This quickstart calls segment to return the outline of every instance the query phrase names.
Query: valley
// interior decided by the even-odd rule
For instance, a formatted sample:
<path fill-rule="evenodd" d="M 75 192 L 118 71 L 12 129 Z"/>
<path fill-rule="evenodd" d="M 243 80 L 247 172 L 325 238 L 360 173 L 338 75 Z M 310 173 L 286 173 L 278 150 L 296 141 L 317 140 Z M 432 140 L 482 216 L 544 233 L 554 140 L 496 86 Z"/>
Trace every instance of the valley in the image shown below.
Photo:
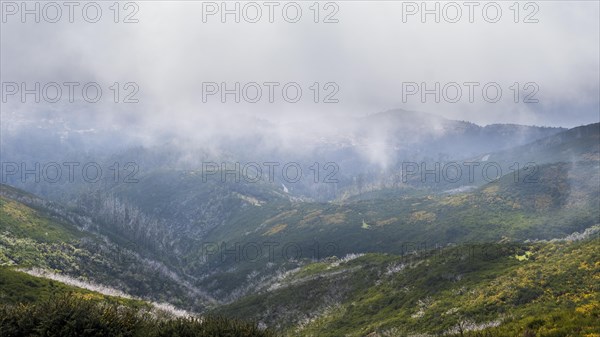
<path fill-rule="evenodd" d="M 463 159 L 478 166 L 492 161 L 510 172 L 494 179 L 458 179 L 450 182 L 416 174 L 390 185 L 377 182 L 404 171 L 402 167 L 362 176 L 362 188 L 354 177 L 340 176 L 335 197 L 326 201 L 303 194 L 290 183 L 287 192 L 278 180 L 221 179 L 220 167 L 213 167 L 210 176 L 182 167 L 147 167 L 162 152 L 150 149 L 136 149 L 128 159 L 141 165 L 137 184 L 107 180 L 92 186 L 81 180 L 70 184 L 32 184 L 13 179 L 14 186 L 0 185 L 2 285 L 23 272 L 64 282 L 48 281 L 57 289 L 76 285 L 91 289 L 113 289 L 109 293 L 147 306 L 157 303 L 175 313 L 194 313 L 198 315 L 220 315 L 251 321 L 287 336 L 332 336 L 469 335 L 503 336 L 523 334 L 593 336 L 600 328 L 596 323 L 600 310 L 598 303 L 600 198 L 599 183 L 600 124 L 594 124 L 549 135 L 515 148 Z M 24 290 L 14 290 L 14 283 L 0 287 L 3 303 L 14 303 Z M 47 289 L 27 299 L 37 303 L 49 297 Z M 513 166 L 520 162 L 535 162 L 535 169 Z"/>

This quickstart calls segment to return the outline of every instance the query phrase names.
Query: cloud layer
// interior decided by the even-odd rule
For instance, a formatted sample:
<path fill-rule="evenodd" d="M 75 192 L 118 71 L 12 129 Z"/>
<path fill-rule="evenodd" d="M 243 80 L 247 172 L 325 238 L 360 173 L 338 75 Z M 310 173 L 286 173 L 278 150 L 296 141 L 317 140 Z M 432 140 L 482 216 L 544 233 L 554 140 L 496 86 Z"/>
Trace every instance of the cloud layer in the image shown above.
<path fill-rule="evenodd" d="M 267 5 L 256 2 L 264 14 L 258 23 L 246 22 L 255 17 L 254 7 L 242 13 L 239 24 L 230 13 L 223 24 L 219 14 L 202 17 L 209 7 L 201 2 L 146 2 L 137 3 L 136 23 L 114 23 L 114 12 L 108 3 L 100 3 L 103 13 L 98 23 L 85 23 L 76 7 L 75 23 L 69 23 L 64 12 L 59 23 L 35 23 L 30 15 L 23 24 L 17 15 L 8 15 L 2 26 L 2 82 L 97 82 L 102 86 L 104 99 L 98 103 L 23 103 L 11 96 L 2 108 L 4 122 L 15 116 L 53 111 L 65 118 L 77 118 L 89 128 L 123 127 L 149 140 L 159 134 L 182 134 L 205 139 L 250 133 L 270 125 L 269 134 L 285 140 L 304 134 L 314 137 L 334 132 L 346 120 L 394 108 L 426 112 L 452 119 L 468 120 L 479 124 L 516 123 L 570 127 L 599 121 L 599 4 L 595 2 L 536 2 L 537 8 L 519 7 L 518 18 L 508 2 L 496 2 L 503 12 L 497 23 L 485 22 L 494 15 L 494 8 L 489 9 L 487 18 L 481 12 L 485 2 L 474 8 L 473 23 L 469 23 L 468 8 L 458 2 L 463 14 L 458 23 L 446 22 L 455 16 L 454 8 L 443 9 L 447 3 L 440 3 L 440 23 L 434 22 L 434 15 L 426 16 L 427 22 L 422 23 L 419 13 L 402 18 L 408 8 L 400 2 L 338 2 L 328 6 L 320 2 L 318 17 L 310 2 L 297 2 L 303 13 L 297 24 L 285 21 L 295 17 L 294 8 L 283 2 L 273 8 L 273 23 L 269 22 Z M 254 82 L 260 85 L 263 94 L 258 103 L 233 102 L 233 95 L 226 96 L 227 103 L 222 103 L 218 94 L 210 96 L 203 103 L 203 86 L 205 82 L 226 83 L 229 88 Z M 431 90 L 438 81 L 441 89 L 449 83 L 458 83 L 463 96 L 457 103 L 435 102 L 431 93 L 424 104 L 418 94 L 408 96 L 405 103 L 402 94 L 407 82 L 422 84 Z M 112 103 L 113 93 L 109 87 L 114 83 L 135 82 L 139 88 L 137 104 Z M 502 99 L 495 103 L 486 102 L 480 91 L 485 83 L 496 83 L 502 90 Z M 280 92 L 286 83 L 296 83 L 302 88 L 302 98 L 296 103 L 288 103 Z M 473 103 L 469 102 L 466 82 L 478 82 Z M 268 101 L 268 88 L 264 82 L 279 82 L 274 91 L 274 103 Z M 522 103 L 524 97 L 534 91 L 539 103 Z M 121 22 L 134 9 L 122 7 L 119 12 Z M 328 94 L 339 103 L 322 103 Z M 120 88 L 121 99 L 131 91 Z M 525 19 L 538 19 L 538 23 L 523 23 Z M 452 84 L 446 94 L 454 96 Z M 280 11 L 285 7 L 288 11 L 287 17 Z M 323 23 L 326 18 L 338 23 Z M 517 91 L 519 103 L 513 102 Z M 248 96 L 256 93 L 249 87 Z M 530 81 L 536 86 L 524 87 Z M 314 103 L 316 91 L 319 103 Z"/>

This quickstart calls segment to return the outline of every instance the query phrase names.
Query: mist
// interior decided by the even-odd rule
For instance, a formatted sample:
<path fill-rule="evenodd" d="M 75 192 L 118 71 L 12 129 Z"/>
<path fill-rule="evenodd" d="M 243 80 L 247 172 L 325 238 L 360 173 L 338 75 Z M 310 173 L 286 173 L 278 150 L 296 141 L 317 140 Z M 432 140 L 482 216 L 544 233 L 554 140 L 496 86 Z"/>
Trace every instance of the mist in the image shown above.
<path fill-rule="evenodd" d="M 179 146 L 219 148 L 225 143 L 244 143 L 252 139 L 256 153 L 274 151 L 311 155 L 318 143 L 341 144 L 360 141 L 362 156 L 385 167 L 395 159 L 389 155 L 389 133 L 382 124 L 365 129 L 364 117 L 390 110 L 413 111 L 395 121 L 409 126 L 417 118 L 430 127 L 422 135 L 413 129 L 404 141 L 407 147 L 422 139 L 431 139 L 430 129 L 443 131 L 439 119 L 463 120 L 483 125 L 498 123 L 569 127 L 598 122 L 599 33 L 598 2 L 541 2 L 533 18 L 539 22 L 525 23 L 524 17 L 532 10 L 521 8 L 516 24 L 513 19 L 516 14 L 506 5 L 501 5 L 501 20 L 495 23 L 487 22 L 478 7 L 470 23 L 464 6 L 461 21 L 449 24 L 444 11 L 439 23 L 421 21 L 421 15 L 406 15 L 403 3 L 383 2 L 341 2 L 332 7 L 320 6 L 318 16 L 308 3 L 299 3 L 302 14 L 296 23 L 289 22 L 277 6 L 271 23 L 262 4 L 263 15 L 257 23 L 248 22 L 251 12 L 242 12 L 239 24 L 230 13 L 222 23 L 220 10 L 200 2 L 141 2 L 132 23 L 114 23 L 112 10 L 103 4 L 102 20 L 91 24 L 76 15 L 72 24 L 64 17 L 57 23 L 27 21 L 22 23 L 18 15 L 3 15 L 2 38 L 2 82 L 27 84 L 57 82 L 98 83 L 104 92 L 100 102 L 90 103 L 75 95 L 73 103 L 64 98 L 58 103 L 34 102 L 31 95 L 22 103 L 18 94 L 7 95 L 2 107 L 2 137 L 17 137 L 32 128 L 48 128 L 58 125 L 67 133 L 117 133 L 121 137 L 116 142 L 154 146 L 177 140 Z M 405 90 L 426 84 L 418 89 L 431 90 L 439 83 L 441 92 L 447 83 L 458 84 L 463 95 L 458 102 L 448 102 L 443 93 L 439 103 L 432 93 L 422 97 L 420 92 L 407 95 Z M 480 92 L 486 83 L 493 83 L 503 90 L 498 102 L 487 102 Z M 466 82 L 477 82 L 472 103 Z M 118 20 L 122 21 L 134 9 L 123 7 Z M 231 90 L 240 85 L 238 93 L 221 96 L 222 89 Z M 112 86 L 116 81 L 119 88 L 118 104 Z M 451 85 L 446 94 L 454 97 L 456 85 Z M 530 93 L 537 103 L 523 102 Z M 287 96 L 282 90 L 287 84 L 292 84 Z M 299 88 L 303 91 L 298 101 L 293 102 Z M 123 102 L 133 97 L 134 103 Z"/>

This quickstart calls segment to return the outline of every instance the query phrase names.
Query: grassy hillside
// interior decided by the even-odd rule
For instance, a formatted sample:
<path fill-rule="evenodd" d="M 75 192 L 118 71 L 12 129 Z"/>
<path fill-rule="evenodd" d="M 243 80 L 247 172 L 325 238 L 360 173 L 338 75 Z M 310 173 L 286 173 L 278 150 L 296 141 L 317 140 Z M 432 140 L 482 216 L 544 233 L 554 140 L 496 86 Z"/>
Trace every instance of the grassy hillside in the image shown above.
<path fill-rule="evenodd" d="M 230 320 L 218 317 L 198 317 L 174 318 L 164 312 L 158 311 L 145 302 L 108 296 L 45 279 L 36 277 L 4 267 L 0 267 L 0 336 L 7 337 L 29 336 L 60 337 L 84 337 L 88 336 L 109 337 L 117 336 L 164 337 L 180 336 L 215 337 L 219 336 L 264 337 L 274 336 L 273 332 L 259 328 L 256 324 L 236 320 Z"/>
<path fill-rule="evenodd" d="M 42 242 L 50 243 L 51 242 L 61 242 L 74 240 L 82 236 L 76 228 L 71 224 L 50 219 L 48 214 L 44 214 L 25 205 L 16 201 L 0 196 L 0 232 L 10 232 L 15 236 L 21 238 L 28 238 Z"/>
<path fill-rule="evenodd" d="M 90 191 L 79 196 L 75 205 L 78 212 L 89 215 L 94 229 L 122 247 L 128 245 L 139 255 L 168 267 L 169 271 L 197 289 L 205 291 L 217 301 L 230 301 L 253 290 L 260 283 L 276 274 L 301 265 L 304 259 L 316 259 L 353 253 L 385 253 L 402 254 L 406 243 L 425 242 L 430 246 L 474 242 L 524 241 L 530 239 L 549 239 L 580 231 L 600 222 L 600 209 L 599 124 L 594 124 L 558 133 L 517 148 L 486 154 L 472 160 L 481 163 L 496 161 L 503 165 L 504 176 L 493 182 L 478 180 L 472 183 L 461 181 L 456 186 L 474 185 L 469 190 L 446 192 L 454 186 L 440 184 L 401 184 L 396 188 L 376 189 L 352 198 L 328 202 L 318 202 L 296 198 L 284 192 L 280 185 L 266 182 L 250 183 L 242 178 L 239 183 L 230 178 L 224 183 L 219 173 L 203 179 L 201 171 L 192 168 L 178 169 L 152 165 L 135 177 L 140 181 L 135 184 L 111 184 L 110 188 Z M 243 249 L 249 245 L 260 246 L 262 255 L 255 261 L 248 261 Z M 175 298 L 181 303 L 186 294 L 170 292 L 168 297 Z M 142 291 L 160 290 L 158 285 L 147 287 L 139 281 Z M 508 169 L 515 161 L 520 163 L 519 170 Z M 535 172 L 524 164 L 529 162 L 535 162 Z M 158 165 L 161 157 L 156 154 L 151 162 Z M 265 244 L 273 244 L 275 249 L 271 253 Z"/>
<path fill-rule="evenodd" d="M 600 223 L 600 192 L 594 182 L 600 178 L 597 161 L 572 163 L 552 163 L 539 166 L 534 180 L 526 183 L 522 178 L 527 172 L 510 173 L 493 182 L 467 192 L 452 194 L 420 193 L 400 196 L 392 195 L 334 203 L 276 200 L 259 204 L 244 202 L 231 210 L 227 221 L 214 227 L 203 236 L 190 234 L 186 238 L 186 249 L 180 249 L 178 263 L 187 274 L 200 276 L 195 283 L 221 301 L 231 301 L 242 295 L 250 293 L 275 274 L 300 266 L 304 261 L 356 253 L 381 253 L 404 254 L 408 245 L 445 246 L 450 244 L 510 241 L 515 242 L 562 237 Z"/>
<path fill-rule="evenodd" d="M 481 330 L 493 336 L 596 336 L 600 331 L 600 240 L 597 235 L 582 242 L 560 242 L 529 244 L 465 245 L 429 252 L 420 252 L 402 257 L 391 255 L 371 254 L 328 260 L 307 265 L 287 274 L 260 294 L 250 296 L 217 312 L 233 314 L 276 324 L 290 336 L 397 336 L 413 334 L 450 334 Z"/>
<path fill-rule="evenodd" d="M 123 190 L 121 196 L 114 195 L 82 202 L 84 211 L 98 211 L 92 221 L 99 230 L 119 245 L 108 247 L 88 232 L 77 230 L 66 220 L 46 217 L 40 210 L 28 209 L 13 198 L 4 198 L 3 204 L 8 233 L 0 234 L 0 240 L 6 248 L 0 256 L 5 263 L 48 268 L 116 287 L 138 296 L 151 295 L 184 307 L 203 311 L 213 300 L 228 302 L 255 291 L 263 283 L 279 273 L 298 267 L 309 260 L 355 253 L 382 253 L 403 254 L 409 244 L 432 246 L 454 243 L 516 241 L 561 237 L 600 223 L 599 207 L 600 193 L 591 181 L 598 178 L 597 161 L 572 163 L 555 163 L 539 166 L 535 182 L 525 182 L 511 174 L 469 192 L 454 194 L 425 193 L 379 197 L 335 203 L 322 203 L 291 200 L 262 184 L 255 189 L 249 184 L 220 186 L 213 181 L 204 186 L 200 176 L 187 172 L 155 174 L 149 184 Z M 252 256 L 256 244 L 262 249 L 256 261 L 248 259 L 243 249 L 248 246 Z M 152 200 L 143 210 L 134 206 L 134 201 Z M 140 256 L 159 262 L 149 266 Z M 216 248 L 216 254 L 207 254 L 207 248 Z M 271 253 L 265 244 L 275 245 Z M 168 277 L 175 273 L 179 281 Z"/>
<path fill-rule="evenodd" d="M 90 224 L 89 219 L 81 218 L 56 204 L 49 203 L 38 198 L 2 184 L 0 198 L 0 266 L 12 266 L 22 268 L 38 268 L 86 282 L 108 286 L 132 295 L 189 308 L 202 308 L 206 300 L 183 280 L 172 276 L 167 267 L 139 255 L 136 251 L 137 245 L 118 244 L 104 236 L 88 230 L 82 224 Z"/>
<path fill-rule="evenodd" d="M 203 240 L 207 242 L 225 243 L 231 248 L 238 242 L 242 247 L 249 243 L 273 242 L 277 244 L 275 258 L 281 259 L 281 249 L 287 244 L 297 244 L 301 246 L 304 258 L 320 258 L 333 255 L 374 252 L 402 254 L 402 244 L 410 242 L 427 242 L 428 245 L 471 242 L 497 242 L 501 240 L 522 241 L 529 239 L 549 239 L 564 236 L 576 231 L 580 231 L 600 222 L 600 193 L 594 185 L 589 183 L 600 176 L 595 163 L 589 164 L 556 163 L 543 165 L 539 168 L 536 181 L 528 183 L 514 181 L 514 176 L 510 174 L 470 192 L 455 194 L 432 194 L 351 201 L 342 203 L 312 203 L 304 202 L 272 204 L 256 207 L 247 206 L 243 212 L 237 212 L 228 225 L 215 228 Z M 222 263 L 221 257 L 217 254 L 211 257 Z M 321 249 L 315 255 L 315 248 L 318 243 Z M 201 260 L 200 256 L 189 259 Z"/>
<path fill-rule="evenodd" d="M 585 230 L 600 223 L 600 175 L 597 124 L 554 135 L 512 151 L 490 154 L 489 160 L 520 161 L 532 153 L 540 160 L 533 173 L 527 167 L 461 192 L 407 186 L 371 191 L 364 195 L 335 202 L 316 202 L 292 197 L 274 183 L 222 183 L 218 174 L 204 181 L 198 171 L 161 169 L 139 175 L 140 183 L 115 185 L 109 189 L 81 194 L 70 210 L 7 186 L 0 185 L 0 265 L 43 268 L 81 280 L 103 284 L 142 297 L 201 312 L 210 311 L 261 321 L 291 334 L 297 331 L 302 336 L 348 336 L 458 333 L 481 329 L 509 335 L 533 332 L 546 336 L 593 334 L 598 326 L 588 323 L 597 317 L 597 289 L 591 281 L 597 281 L 598 238 L 581 243 L 527 243 L 538 239 L 549 240 Z M 526 321 L 529 313 L 544 322 Z M 562 301 L 564 292 L 574 295 L 569 301 Z"/>
<path fill-rule="evenodd" d="M 3 185 L 3 193 L 0 200 L 0 336 L 43 336 L 47 337 L 116 336 L 200 336 L 246 336 L 250 337 L 273 336 L 272 332 L 262 329 L 251 323 L 217 317 L 193 318 L 173 318 L 170 313 L 143 301 L 103 295 L 99 293 L 48 279 L 33 276 L 14 269 L 31 267 L 42 268 L 83 281 L 102 282 L 107 285 L 118 285 L 119 289 L 141 295 L 152 295 L 156 298 L 167 297 L 171 302 L 192 303 L 191 295 L 173 280 L 168 279 L 158 271 L 144 264 L 135 253 L 125 248 L 109 245 L 94 233 L 85 231 L 68 217 L 60 216 L 69 213 L 43 202 L 31 195 Z M 29 202 L 30 206 L 22 202 Z"/>
<path fill-rule="evenodd" d="M 84 298 L 113 303 L 126 304 L 130 306 L 150 308 L 150 305 L 141 301 L 108 296 L 92 291 L 67 285 L 63 283 L 48 279 L 33 276 L 24 272 L 18 271 L 11 267 L 0 267 L 0 304 L 6 305 L 28 304 L 42 302 L 61 295 L 73 294 Z"/>

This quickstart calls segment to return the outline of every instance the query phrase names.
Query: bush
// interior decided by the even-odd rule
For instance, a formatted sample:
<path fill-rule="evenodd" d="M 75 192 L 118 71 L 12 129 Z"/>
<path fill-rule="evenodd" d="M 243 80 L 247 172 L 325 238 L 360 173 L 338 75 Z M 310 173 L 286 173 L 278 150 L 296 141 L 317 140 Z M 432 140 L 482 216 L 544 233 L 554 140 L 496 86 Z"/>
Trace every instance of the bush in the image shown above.
<path fill-rule="evenodd" d="M 68 294 L 35 304 L 22 304 L 14 306 L 0 306 L 0 336 L 7 337 L 29 336 L 60 337 L 172 337 L 268 337 L 275 336 L 271 331 L 260 329 L 254 324 L 236 320 L 230 320 L 220 317 L 160 319 L 149 313 L 138 309 L 117 304 L 112 304 L 86 299 L 74 294 Z"/>

